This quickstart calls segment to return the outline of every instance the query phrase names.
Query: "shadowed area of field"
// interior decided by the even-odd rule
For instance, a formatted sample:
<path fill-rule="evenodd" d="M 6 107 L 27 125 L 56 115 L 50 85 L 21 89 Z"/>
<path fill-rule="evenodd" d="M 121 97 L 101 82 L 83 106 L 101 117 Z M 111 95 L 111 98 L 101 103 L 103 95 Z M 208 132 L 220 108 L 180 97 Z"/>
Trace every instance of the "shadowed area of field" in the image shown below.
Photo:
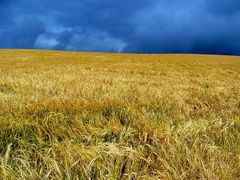
<path fill-rule="evenodd" d="M 91 177 L 95 179 L 155 179 L 159 178 L 174 179 L 231 179 L 240 178 L 240 57 L 229 56 L 181 55 L 166 54 L 162 55 L 146 55 L 99 53 L 87 53 L 52 51 L 20 50 L 0 50 L 0 176 L 6 179 L 16 178 L 20 179 L 31 178 L 85 179 Z"/>

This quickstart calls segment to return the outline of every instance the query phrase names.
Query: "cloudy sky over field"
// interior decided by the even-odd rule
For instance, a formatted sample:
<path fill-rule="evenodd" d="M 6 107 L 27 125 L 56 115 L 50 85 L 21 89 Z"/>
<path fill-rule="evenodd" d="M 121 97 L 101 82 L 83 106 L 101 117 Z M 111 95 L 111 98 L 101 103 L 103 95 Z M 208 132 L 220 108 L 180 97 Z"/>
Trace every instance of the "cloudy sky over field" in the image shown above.
<path fill-rule="evenodd" d="M 69 50 L 92 51 L 128 52 L 137 53 L 198 53 L 221 54 L 229 54 L 240 55 L 240 0 L 200 0 L 196 1 L 190 0 L 91 0 L 43 0 L 39 1 L 35 0 L 0 0 L 0 48 L 28 48 Z"/>

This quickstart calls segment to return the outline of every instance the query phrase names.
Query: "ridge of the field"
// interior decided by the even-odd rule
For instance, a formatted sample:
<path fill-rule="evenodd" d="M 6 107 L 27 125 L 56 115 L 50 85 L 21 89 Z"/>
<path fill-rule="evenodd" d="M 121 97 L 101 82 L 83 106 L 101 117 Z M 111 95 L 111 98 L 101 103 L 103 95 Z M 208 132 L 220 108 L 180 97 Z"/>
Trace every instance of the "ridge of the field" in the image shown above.
<path fill-rule="evenodd" d="M 0 49 L 0 179 L 146 179 L 240 179 L 240 57 L 236 56 L 204 55 L 175 54 L 133 54 L 32 50 Z"/>
<path fill-rule="evenodd" d="M 140 56 L 161 56 L 174 55 L 179 56 L 177 55 L 184 56 L 199 56 L 218 57 L 225 57 L 240 58 L 240 56 L 236 55 L 230 55 L 206 54 L 198 54 L 180 53 L 138 53 L 116 52 L 100 52 L 88 51 L 90 52 L 84 51 L 76 51 L 58 50 L 53 50 L 35 49 L 6 49 L 8 48 L 2 49 L 0 47 L 0 52 L 3 53 L 35 53 L 48 53 L 52 54 L 57 53 L 81 55 L 81 54 L 102 55 L 114 55 L 118 56 L 121 55 Z"/>

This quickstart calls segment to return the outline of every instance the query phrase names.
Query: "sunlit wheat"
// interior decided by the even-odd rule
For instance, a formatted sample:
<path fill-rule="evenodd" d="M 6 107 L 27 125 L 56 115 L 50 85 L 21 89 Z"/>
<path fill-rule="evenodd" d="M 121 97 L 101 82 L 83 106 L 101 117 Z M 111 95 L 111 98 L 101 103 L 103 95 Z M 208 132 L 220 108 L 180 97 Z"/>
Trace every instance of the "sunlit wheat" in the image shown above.
<path fill-rule="evenodd" d="M 50 51 L 0 50 L 0 176 L 4 179 L 86 179 L 90 177 L 94 179 L 240 179 L 240 57 L 192 55 L 143 55 L 69 52 Z"/>

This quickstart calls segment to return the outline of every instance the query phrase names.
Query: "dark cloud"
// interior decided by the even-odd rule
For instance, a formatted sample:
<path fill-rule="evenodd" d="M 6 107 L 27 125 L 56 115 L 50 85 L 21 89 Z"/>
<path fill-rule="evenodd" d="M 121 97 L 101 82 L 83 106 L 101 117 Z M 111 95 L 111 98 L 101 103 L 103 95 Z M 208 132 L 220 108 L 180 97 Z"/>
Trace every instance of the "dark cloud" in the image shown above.
<path fill-rule="evenodd" d="M 0 0 L 0 6 L 1 6 L 7 3 L 9 1 L 5 0 Z"/>
<path fill-rule="evenodd" d="M 0 0 L 0 28 L 4 27 L 5 25 L 9 24 L 9 23 L 11 20 L 12 19 L 8 16 L 10 16 L 9 9 L 10 3 L 9 5 L 7 0 Z"/>
<path fill-rule="evenodd" d="M 173 3 L 166 0 L 153 1 L 155 0 L 133 0 L 129 1 L 121 0 L 117 1 L 109 0 L 74 0 L 70 1 L 64 0 L 60 2 L 56 0 L 43 0 L 38 2 L 30 0 L 13 1 L 0 0 L 0 47 L 23 48 L 57 49 L 66 50 L 97 51 L 103 51 L 149 53 L 198 53 L 221 54 L 233 54 L 240 55 L 240 1 L 234 0 L 201 0 L 197 1 L 183 0 L 175 0 Z"/>
<path fill-rule="evenodd" d="M 227 55 L 236 54 L 240 54 L 239 45 L 235 46 L 230 43 L 227 42 L 229 41 L 220 41 L 214 40 L 216 41 L 203 42 L 200 41 L 193 45 L 192 50 L 192 52 L 199 54 L 223 54 Z"/>
<path fill-rule="evenodd" d="M 154 5 L 153 0 L 133 0 L 129 1 L 121 0 L 117 1 L 107 0 L 102 0 L 101 2 L 96 0 L 85 0 L 80 3 L 68 3 L 64 5 L 61 9 L 63 13 L 59 14 L 56 19 L 57 19 L 58 23 L 64 26 L 69 27 L 86 27 L 91 29 L 93 28 L 97 29 L 101 31 L 105 31 L 113 36 L 122 37 L 128 39 L 130 34 L 134 33 L 135 29 L 134 19 L 134 15 L 140 11 L 145 11 L 143 10 L 149 8 Z"/>
<path fill-rule="evenodd" d="M 240 1 L 236 0 L 217 0 L 219 1 L 213 0 L 209 0 L 208 10 L 220 16 L 226 16 L 238 14 L 240 13 Z"/>
<path fill-rule="evenodd" d="M 61 32 L 57 38 L 58 42 L 55 46 L 54 49 L 56 49 L 65 50 L 69 44 L 71 39 L 72 38 L 74 33 L 72 31 L 68 31 L 66 30 L 62 32 Z"/>
<path fill-rule="evenodd" d="M 18 21 L 13 24 L 13 27 L 8 28 L 1 31 L 0 36 L 0 47 L 3 48 L 33 48 L 36 40 L 39 35 L 45 32 L 45 27 L 44 23 L 37 19 L 33 18 L 25 18 L 23 19 Z"/>

